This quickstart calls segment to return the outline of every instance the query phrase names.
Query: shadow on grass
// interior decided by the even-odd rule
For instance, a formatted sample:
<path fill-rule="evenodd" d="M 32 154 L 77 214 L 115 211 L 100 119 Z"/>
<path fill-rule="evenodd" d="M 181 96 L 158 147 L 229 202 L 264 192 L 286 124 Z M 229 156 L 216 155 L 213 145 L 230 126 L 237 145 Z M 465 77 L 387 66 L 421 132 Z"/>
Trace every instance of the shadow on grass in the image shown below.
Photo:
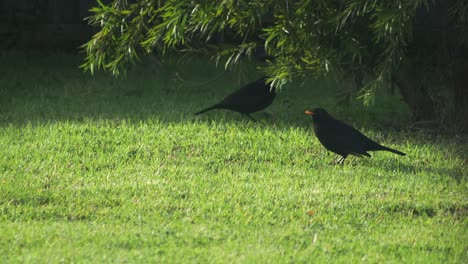
<path fill-rule="evenodd" d="M 376 136 L 374 131 L 370 136 L 378 141 L 387 140 L 401 142 L 414 139 L 422 145 L 426 143 L 423 135 L 407 135 L 403 132 L 391 133 L 387 132 L 402 129 L 409 118 L 408 110 L 395 95 L 378 96 L 376 104 L 365 109 L 359 101 L 351 102 L 349 106 L 336 107 L 337 83 L 330 79 L 295 81 L 281 90 L 272 105 L 264 111 L 252 115 L 261 122 L 254 123 L 237 113 L 225 110 L 215 110 L 196 117 L 193 113 L 217 102 L 242 85 L 258 77 L 257 65 L 243 63 L 241 71 L 227 72 L 217 78 L 224 70 L 205 60 L 198 58 L 184 64 L 177 63 L 176 59 L 169 59 L 163 63 L 154 59 L 149 59 L 129 72 L 126 77 L 115 77 L 102 73 L 92 76 L 88 73 L 83 73 L 78 67 L 82 62 L 82 57 L 68 54 L 28 55 L 11 53 L 1 55 L 2 61 L 10 62 L 0 65 L 0 70 L 3 76 L 0 80 L 0 126 L 11 126 L 38 125 L 56 122 L 108 121 L 117 123 L 123 120 L 136 123 L 152 120 L 168 124 L 202 122 L 224 124 L 241 123 L 270 126 L 283 131 L 292 128 L 310 129 L 310 119 L 304 114 L 304 110 L 313 107 L 321 106 L 326 108 L 337 117 L 359 128 L 369 128 L 381 134 Z M 420 167 L 408 167 L 404 164 L 390 165 L 383 163 L 378 166 L 388 166 L 389 171 L 396 167 L 406 171 L 419 171 Z M 450 148 L 444 145 L 447 140 L 437 143 L 430 137 L 425 137 L 428 141 L 445 149 Z M 422 166 L 429 170 L 439 169 L 428 164 Z M 445 173 L 454 176 L 459 172 L 447 170 Z M 451 141 L 455 146 L 464 139 Z M 467 155 L 459 153 L 463 160 Z M 370 130 L 363 129 L 365 134 Z"/>
<path fill-rule="evenodd" d="M 195 58 L 183 64 L 178 63 L 179 58 L 167 58 L 164 62 L 149 58 L 129 71 L 126 77 L 114 77 L 104 73 L 98 73 L 92 76 L 88 73 L 84 73 L 77 67 L 84 61 L 81 56 L 66 54 L 26 55 L 22 53 L 1 54 L 2 61 L 10 62 L 0 65 L 0 71 L 4 76 L 0 81 L 0 124 L 34 124 L 61 121 L 76 121 L 101 119 L 138 121 L 152 119 L 170 123 L 189 122 L 196 120 L 222 120 L 227 122 L 244 120 L 238 113 L 220 110 L 216 110 L 205 114 L 199 118 L 194 117 L 193 113 L 217 102 L 242 85 L 260 76 L 256 63 L 244 63 L 239 65 L 240 70 L 223 73 L 224 69 L 203 58 Z M 337 83 L 330 78 L 320 80 L 304 80 L 293 82 L 280 91 L 274 103 L 266 111 L 270 116 L 265 117 L 265 113 L 252 114 L 258 119 L 264 119 L 267 124 L 272 118 L 277 125 L 306 127 L 310 121 L 304 114 L 305 109 L 320 106 L 327 108 L 341 118 L 351 120 L 360 126 L 383 127 L 401 127 L 401 120 L 408 120 L 408 112 L 394 96 L 382 96 L 382 101 L 378 105 L 365 109 L 360 102 L 352 102 L 349 106 L 337 108 L 335 105 L 337 92 Z"/>
<path fill-rule="evenodd" d="M 409 163 L 401 159 L 407 158 L 412 159 L 417 159 L 422 157 L 412 157 L 408 155 L 404 157 L 399 157 L 384 159 L 376 159 L 371 162 L 365 162 L 365 166 L 377 167 L 389 172 L 395 172 L 395 171 L 413 175 L 417 174 L 446 176 L 451 178 L 455 180 L 460 183 L 462 180 L 467 181 L 468 177 L 464 171 L 464 167 L 463 160 L 460 161 L 461 164 L 455 168 L 451 168 L 443 166 L 440 164 L 431 165 L 429 162 L 414 160 Z"/>
<path fill-rule="evenodd" d="M 392 215 L 397 214 L 414 217 L 428 217 L 432 218 L 438 215 L 448 215 L 458 220 L 465 219 L 468 215 L 468 208 L 466 205 L 456 204 L 429 205 L 416 204 L 412 202 L 404 201 L 400 201 L 402 202 L 386 204 L 382 209 L 385 212 Z"/>

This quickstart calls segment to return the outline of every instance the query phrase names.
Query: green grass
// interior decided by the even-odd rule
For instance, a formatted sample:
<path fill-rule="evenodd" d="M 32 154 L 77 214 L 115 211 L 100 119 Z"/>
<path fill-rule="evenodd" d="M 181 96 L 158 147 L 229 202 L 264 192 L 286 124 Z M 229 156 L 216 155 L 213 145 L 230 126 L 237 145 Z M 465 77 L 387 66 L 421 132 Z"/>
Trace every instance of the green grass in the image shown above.
<path fill-rule="evenodd" d="M 336 107 L 333 103 L 337 84 L 330 80 L 295 82 L 282 91 L 267 112 L 253 115 L 262 122 L 253 123 L 232 112 L 214 111 L 196 118 L 192 113 L 214 102 L 239 85 L 235 75 L 227 74 L 217 81 L 203 86 L 185 87 L 174 80 L 176 71 L 192 82 L 203 82 L 222 71 L 202 60 L 186 65 L 148 65 L 132 70 L 124 81 L 100 74 L 91 77 L 78 71 L 79 58 L 66 55 L 41 56 L 10 54 L 2 58 L 0 85 L 0 258 L 1 262 L 110 262 L 293 263 L 355 262 L 464 263 L 468 262 L 467 136 L 433 136 L 425 131 L 410 131 L 408 113 L 396 95 L 379 96 L 375 105 L 365 109 L 357 102 L 344 107 Z M 374 152 L 371 159 L 349 158 L 344 166 L 329 165 L 337 156 L 326 152 L 313 135 L 304 109 L 321 105 L 382 143 L 408 153 L 406 158 L 383 152 Z M 248 78 L 255 78 L 253 65 L 245 65 Z"/>

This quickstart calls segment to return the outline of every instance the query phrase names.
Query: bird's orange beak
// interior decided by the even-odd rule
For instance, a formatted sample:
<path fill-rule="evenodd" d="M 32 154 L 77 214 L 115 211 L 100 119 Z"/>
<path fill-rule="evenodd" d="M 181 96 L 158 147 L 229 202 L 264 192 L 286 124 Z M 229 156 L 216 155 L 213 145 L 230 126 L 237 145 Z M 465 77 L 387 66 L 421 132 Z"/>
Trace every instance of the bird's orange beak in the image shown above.
<path fill-rule="evenodd" d="M 310 110 L 306 110 L 305 113 L 306 114 L 311 116 L 314 115 L 314 112 Z"/>

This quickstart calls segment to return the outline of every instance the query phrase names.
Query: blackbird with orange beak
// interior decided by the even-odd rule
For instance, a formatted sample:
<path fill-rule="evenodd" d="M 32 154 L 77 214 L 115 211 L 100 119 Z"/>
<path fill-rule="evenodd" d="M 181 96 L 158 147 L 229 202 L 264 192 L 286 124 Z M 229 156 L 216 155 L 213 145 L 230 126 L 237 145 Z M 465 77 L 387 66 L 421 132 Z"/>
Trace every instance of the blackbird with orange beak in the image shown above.
<path fill-rule="evenodd" d="M 305 113 L 312 117 L 314 133 L 322 145 L 328 150 L 342 156 L 338 161 L 338 164 L 343 164 L 348 155 L 352 155 L 360 157 L 365 156 L 372 157 L 367 151 L 378 151 L 382 150 L 391 152 L 405 157 L 406 154 L 400 151 L 383 146 L 369 138 L 356 129 L 329 115 L 327 111 L 322 108 L 317 108 L 312 110 L 306 110 Z"/>

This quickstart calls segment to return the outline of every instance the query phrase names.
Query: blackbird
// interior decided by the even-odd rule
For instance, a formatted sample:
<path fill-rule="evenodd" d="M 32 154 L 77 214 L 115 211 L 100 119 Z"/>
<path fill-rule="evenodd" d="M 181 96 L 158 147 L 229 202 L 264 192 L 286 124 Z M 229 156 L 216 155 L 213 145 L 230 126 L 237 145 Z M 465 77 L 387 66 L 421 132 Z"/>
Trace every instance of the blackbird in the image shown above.
<path fill-rule="evenodd" d="M 327 111 L 321 108 L 317 108 L 312 110 L 307 110 L 304 112 L 312 117 L 314 131 L 316 136 L 320 142 L 326 149 L 342 156 L 338 161 L 338 164 L 342 164 L 349 154 L 360 157 L 365 156 L 371 157 L 371 155 L 366 152 L 369 151 L 375 151 L 382 150 L 389 151 L 402 156 L 405 156 L 406 154 L 397 150 L 383 146 L 367 137 L 359 131 L 341 121 L 334 118 L 327 113 Z"/>
<path fill-rule="evenodd" d="M 226 109 L 241 113 L 243 116 L 245 115 L 254 121 L 256 121 L 250 114 L 261 110 L 269 106 L 273 101 L 276 96 L 275 87 L 270 88 L 270 86 L 266 84 L 266 77 L 264 76 L 256 81 L 249 83 L 238 90 L 229 95 L 220 102 L 212 106 L 195 113 L 195 115 L 198 115 L 214 109 Z"/>

